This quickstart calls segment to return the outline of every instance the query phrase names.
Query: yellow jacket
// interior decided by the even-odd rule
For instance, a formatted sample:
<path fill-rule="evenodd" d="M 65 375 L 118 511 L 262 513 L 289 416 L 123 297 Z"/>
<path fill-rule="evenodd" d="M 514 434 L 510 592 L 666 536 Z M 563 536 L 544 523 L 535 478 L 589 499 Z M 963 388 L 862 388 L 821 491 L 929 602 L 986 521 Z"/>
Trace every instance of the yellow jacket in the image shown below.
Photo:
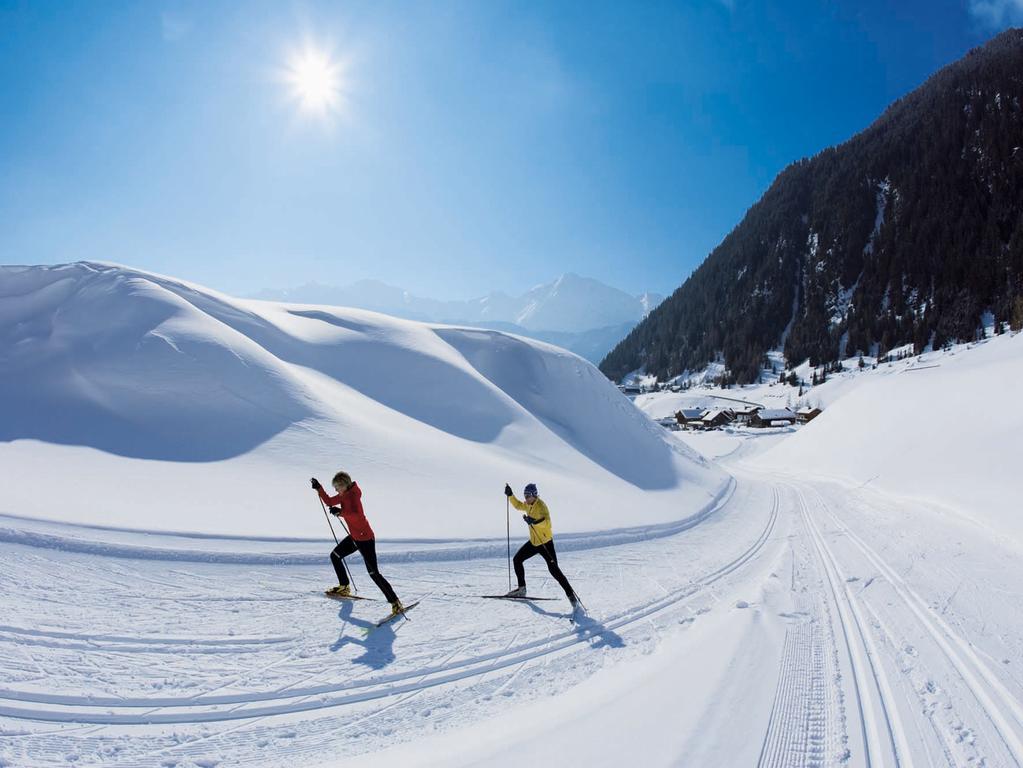
<path fill-rule="evenodd" d="M 529 526 L 530 530 L 530 542 L 535 546 L 540 546 L 552 540 L 553 536 L 549 510 L 543 500 L 537 498 L 532 505 L 518 500 L 514 495 L 509 498 L 513 507 L 529 516 L 540 521 Z"/>

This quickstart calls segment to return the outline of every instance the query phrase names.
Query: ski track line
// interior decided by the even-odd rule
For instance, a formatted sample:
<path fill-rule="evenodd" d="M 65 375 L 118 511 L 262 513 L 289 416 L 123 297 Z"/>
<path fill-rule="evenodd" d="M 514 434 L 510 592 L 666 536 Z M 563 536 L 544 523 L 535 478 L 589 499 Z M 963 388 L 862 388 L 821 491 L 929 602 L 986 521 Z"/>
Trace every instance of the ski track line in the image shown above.
<path fill-rule="evenodd" d="M 307 552 L 243 551 L 207 549 L 193 549 L 81 538 L 74 535 L 75 529 L 92 530 L 93 527 L 17 518 L 0 513 L 0 542 L 40 549 L 124 559 L 218 564 L 296 566 L 321 565 L 323 561 L 322 546 L 318 541 L 314 542 L 316 550 Z M 737 486 L 734 478 L 730 478 L 699 511 L 683 519 L 608 530 L 558 534 L 558 550 L 562 552 L 591 550 L 670 537 L 699 525 L 714 516 L 731 501 Z M 432 548 L 395 551 L 385 548 L 377 551 L 378 563 L 449 562 L 467 560 L 505 558 L 506 542 L 502 539 L 479 539 L 460 542 L 426 542 L 438 545 Z M 253 542 L 306 545 L 310 540 L 284 540 L 180 534 L 112 529 L 116 534 L 203 540 L 225 540 L 236 544 Z M 35 530 L 2 524 L 7 520 L 37 525 Z M 380 542 L 385 545 L 408 543 L 422 543 L 426 540 L 394 540 Z M 38 530 L 43 524 L 48 530 Z M 123 584 L 112 581 L 118 588 Z"/>
<path fill-rule="evenodd" d="M 911 694 L 921 707 L 920 713 L 929 727 L 928 733 L 933 734 L 937 741 L 936 745 L 940 750 L 949 766 L 957 765 L 956 755 L 953 742 L 947 729 L 940 727 L 935 720 L 933 712 L 928 712 L 926 698 L 910 684 Z M 894 638 L 898 636 L 891 631 L 876 610 L 863 600 L 862 604 L 864 609 L 876 626 L 880 635 L 887 638 L 892 647 L 898 652 L 903 652 L 895 645 Z M 920 727 L 919 721 L 913 720 L 916 730 L 922 742 L 927 740 L 924 729 Z M 988 765 L 987 758 L 981 755 L 977 764 L 983 766 Z M 928 765 L 934 768 L 934 764 L 927 755 Z M 980 752 L 976 744 L 972 746 Z"/>
<path fill-rule="evenodd" d="M 0 634 L 11 634 L 26 637 L 33 637 L 51 639 L 67 639 L 89 644 L 93 649 L 103 642 L 114 644 L 124 644 L 144 646 L 153 645 L 173 645 L 173 652 L 179 652 L 182 646 L 201 646 L 268 645 L 291 642 L 300 639 L 300 635 L 259 637 L 229 636 L 218 638 L 196 638 L 165 636 L 136 637 L 119 635 L 94 635 L 56 630 L 23 628 L 0 624 Z M 147 647 L 147 651 L 155 650 Z"/>
<path fill-rule="evenodd" d="M 1023 743 L 999 706 L 991 697 L 996 697 L 1018 723 L 1023 725 L 1023 706 L 983 662 L 966 640 L 956 633 L 869 545 L 842 522 L 827 505 L 818 492 L 818 503 L 834 522 L 837 527 L 889 581 L 894 590 L 945 654 L 976 698 L 1019 766 L 1023 766 Z M 982 677 L 989 689 L 981 681 Z"/>
<path fill-rule="evenodd" d="M 508 651 L 497 651 L 446 665 L 427 667 L 349 684 L 315 686 L 280 696 L 274 692 L 230 694 L 198 698 L 158 698 L 127 700 L 97 696 L 57 696 L 6 691 L 0 691 L 0 716 L 29 720 L 107 724 L 160 724 L 210 722 L 277 715 L 334 707 L 412 692 L 427 687 L 442 685 L 532 661 L 582 645 L 587 646 L 593 637 L 633 624 L 678 605 L 705 590 L 717 581 L 742 567 L 759 553 L 771 536 L 779 514 L 779 495 L 777 487 L 772 487 L 772 503 L 765 526 L 753 543 L 737 557 L 668 595 L 624 611 L 602 622 L 597 622 L 526 643 Z"/>
<path fill-rule="evenodd" d="M 866 765 L 871 768 L 892 764 L 904 768 L 912 768 L 912 758 L 904 740 L 890 687 L 882 669 L 868 629 L 834 555 L 810 514 L 804 496 L 798 487 L 790 486 L 796 493 L 799 510 L 824 569 L 835 603 L 852 671 L 855 691 L 857 698 L 864 742 Z M 871 689 L 875 692 L 881 708 L 880 714 L 876 711 Z M 887 732 L 887 739 L 883 738 L 882 731 Z"/>
<path fill-rule="evenodd" d="M 796 590 L 797 557 L 794 546 L 790 545 L 793 570 L 791 588 L 794 612 L 787 617 L 796 620 L 787 629 L 782 654 L 780 676 L 758 763 L 758 768 L 793 768 L 797 766 L 819 766 L 827 762 L 829 755 L 837 754 L 831 717 L 830 668 L 828 661 L 836 651 L 835 639 L 818 603 L 819 591 L 810 595 Z M 800 563 L 811 566 L 811 556 L 804 540 Z M 822 585 L 823 577 L 819 568 L 813 569 Z"/>

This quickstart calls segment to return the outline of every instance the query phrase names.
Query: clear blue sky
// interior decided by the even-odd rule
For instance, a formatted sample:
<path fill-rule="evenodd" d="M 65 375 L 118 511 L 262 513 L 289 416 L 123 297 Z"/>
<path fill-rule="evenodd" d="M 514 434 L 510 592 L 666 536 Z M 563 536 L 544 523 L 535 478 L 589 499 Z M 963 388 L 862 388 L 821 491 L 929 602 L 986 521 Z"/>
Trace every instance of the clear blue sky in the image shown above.
<path fill-rule="evenodd" d="M 786 164 L 850 137 L 927 76 L 1009 25 L 1023 23 L 1023 0 L 900 1 L 696 0 L 671 3 L 447 2 L 8 2 L 0 0 L 0 263 L 16 264 L 101 259 L 178 276 L 238 295 L 315 281 L 337 285 L 373 277 L 436 298 L 466 298 L 499 289 L 516 294 L 569 270 L 633 291 L 672 291 L 739 220 Z M 326 115 L 302 109 L 282 72 L 297 52 L 310 44 L 328 52 L 343 69 L 338 106 Z"/>

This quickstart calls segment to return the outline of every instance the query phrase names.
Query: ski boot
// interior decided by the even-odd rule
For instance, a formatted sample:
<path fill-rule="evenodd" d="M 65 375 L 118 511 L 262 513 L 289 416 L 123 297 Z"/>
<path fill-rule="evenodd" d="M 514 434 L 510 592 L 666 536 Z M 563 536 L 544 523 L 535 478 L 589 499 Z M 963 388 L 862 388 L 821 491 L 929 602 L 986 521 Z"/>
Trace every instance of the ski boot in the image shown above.
<path fill-rule="evenodd" d="M 400 614 L 404 614 L 404 608 L 402 602 L 397 599 L 391 603 L 391 612 L 390 616 L 395 617 Z"/>
<path fill-rule="evenodd" d="M 522 598 L 526 596 L 526 586 L 519 586 L 507 593 L 504 597 L 513 598 Z"/>
<path fill-rule="evenodd" d="M 326 590 L 325 594 L 334 597 L 351 597 L 352 595 L 351 590 L 349 585 L 338 585 Z"/>

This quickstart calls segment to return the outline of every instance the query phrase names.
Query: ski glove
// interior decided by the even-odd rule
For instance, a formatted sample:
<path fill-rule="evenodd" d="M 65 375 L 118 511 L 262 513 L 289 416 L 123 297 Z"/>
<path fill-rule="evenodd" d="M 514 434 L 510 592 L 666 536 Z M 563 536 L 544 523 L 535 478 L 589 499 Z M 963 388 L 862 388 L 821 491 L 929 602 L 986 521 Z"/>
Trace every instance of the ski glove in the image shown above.
<path fill-rule="evenodd" d="M 505 495 L 508 497 L 512 497 L 514 494 L 510 486 L 511 485 L 506 484 L 504 490 Z"/>
<path fill-rule="evenodd" d="M 336 516 L 340 516 L 342 512 L 341 508 L 335 506 L 331 506 L 329 509 L 330 513 Z"/>
<path fill-rule="evenodd" d="M 523 520 L 532 526 L 541 522 L 541 520 L 527 515 L 523 515 Z"/>
<path fill-rule="evenodd" d="M 320 490 L 321 489 L 321 485 L 319 481 L 315 478 L 311 478 L 311 485 L 312 489 L 316 490 Z"/>

